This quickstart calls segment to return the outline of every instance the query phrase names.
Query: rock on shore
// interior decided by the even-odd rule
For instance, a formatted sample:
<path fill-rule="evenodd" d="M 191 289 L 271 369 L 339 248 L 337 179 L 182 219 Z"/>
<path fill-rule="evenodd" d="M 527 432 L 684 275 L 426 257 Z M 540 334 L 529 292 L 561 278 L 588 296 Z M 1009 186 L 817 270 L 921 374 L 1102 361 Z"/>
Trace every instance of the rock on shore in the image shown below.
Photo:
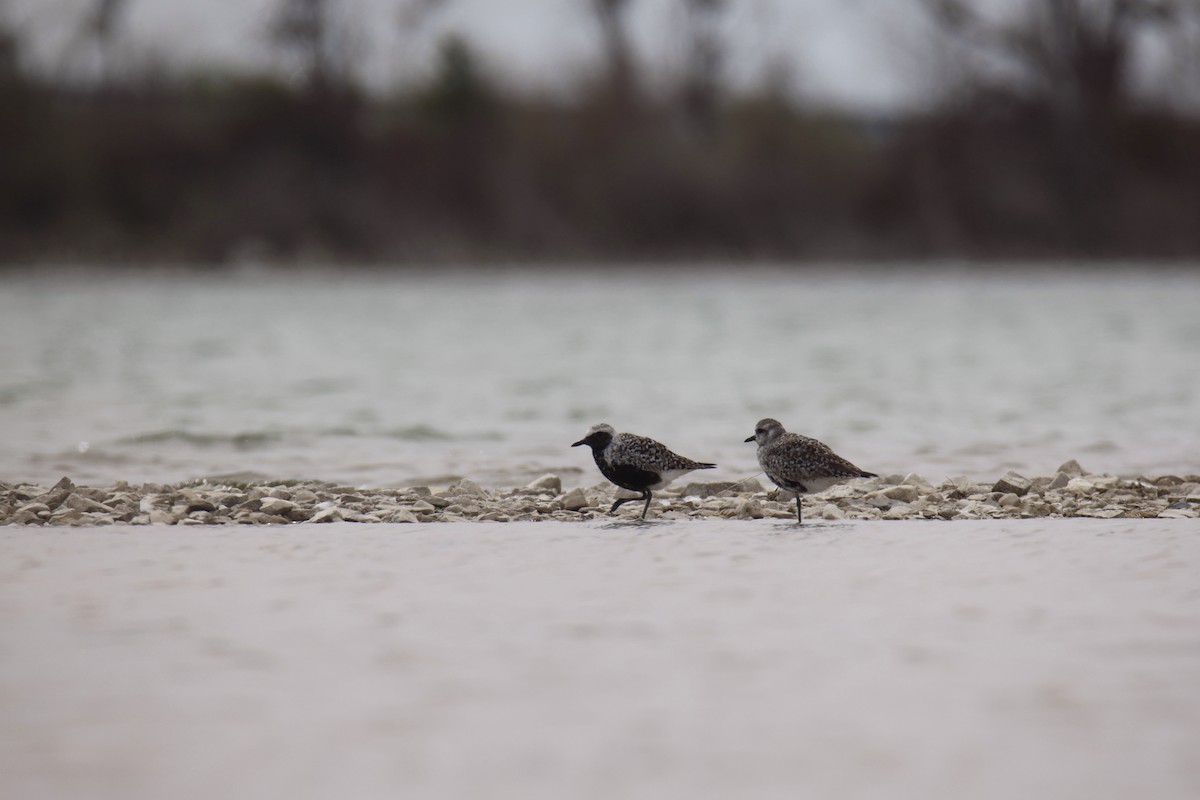
<path fill-rule="evenodd" d="M 78 486 L 65 477 L 52 487 L 0 483 L 0 525 L 275 525 L 342 521 L 408 523 L 459 521 L 573 521 L 606 518 L 616 490 L 609 483 L 563 491 L 560 478 L 547 474 L 521 488 L 486 489 L 467 479 L 445 487 L 416 486 L 402 489 L 371 489 L 314 482 L 268 482 L 250 486 L 217 481 L 177 485 L 117 483 L 108 487 Z M 838 485 L 803 500 L 807 517 L 814 519 L 927 519 L 960 520 L 999 518 L 1200 518 L 1200 475 L 1126 478 L 1089 474 L 1074 459 L 1061 466 L 1054 476 L 1028 478 L 1011 471 L 993 482 L 979 483 L 965 477 L 951 477 L 935 486 L 917 474 L 894 475 Z M 650 516 L 666 520 L 794 518 L 790 492 L 766 491 L 755 479 L 741 483 L 695 483 L 656 494 Z M 636 513 L 617 513 L 616 518 L 635 518 Z"/>

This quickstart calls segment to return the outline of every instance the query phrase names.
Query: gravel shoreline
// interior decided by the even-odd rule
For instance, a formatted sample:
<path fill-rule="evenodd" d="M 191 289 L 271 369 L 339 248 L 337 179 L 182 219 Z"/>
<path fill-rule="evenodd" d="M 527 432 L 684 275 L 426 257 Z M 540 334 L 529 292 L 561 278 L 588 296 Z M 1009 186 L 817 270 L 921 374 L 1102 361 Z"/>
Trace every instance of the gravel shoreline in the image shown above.
<path fill-rule="evenodd" d="M 180 485 L 118 483 L 109 487 L 77 486 L 66 476 L 52 487 L 0 482 L 0 525 L 102 526 L 107 525 L 274 525 L 347 521 L 365 523 L 572 521 L 599 519 L 636 519 L 637 508 L 609 516 L 608 509 L 621 491 L 607 483 L 563 491 L 560 478 L 550 473 L 520 488 L 486 489 L 466 478 L 446 487 L 417 486 L 401 489 L 372 489 L 302 481 L 263 482 L 253 485 L 216 479 Z M 956 476 L 935 485 L 916 474 L 894 475 L 846 483 L 803 499 L 806 517 L 824 519 L 930 519 L 953 520 L 1086 517 L 1101 518 L 1200 518 L 1200 475 L 1125 478 L 1088 473 L 1074 460 L 1064 463 L 1053 477 L 1027 477 L 1011 472 L 988 484 Z M 795 518 L 790 492 L 765 488 L 757 477 L 741 482 L 693 482 L 656 493 L 650 518 L 663 520 Z"/>

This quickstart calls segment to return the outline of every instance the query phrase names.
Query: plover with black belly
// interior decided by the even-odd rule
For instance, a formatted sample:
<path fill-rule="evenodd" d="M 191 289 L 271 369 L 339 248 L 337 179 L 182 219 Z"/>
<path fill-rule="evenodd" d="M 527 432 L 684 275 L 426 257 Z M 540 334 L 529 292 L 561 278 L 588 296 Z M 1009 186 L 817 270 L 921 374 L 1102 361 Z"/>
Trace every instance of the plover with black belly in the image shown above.
<path fill-rule="evenodd" d="M 610 510 L 612 514 L 624 503 L 633 499 L 645 499 L 645 504 L 640 518 L 645 519 L 652 497 L 652 491 L 662 489 L 679 477 L 695 470 L 714 468 L 717 464 L 697 462 L 678 455 L 659 442 L 649 438 L 629 433 L 617 433 L 611 425 L 600 423 L 590 428 L 584 438 L 572 444 L 573 446 L 587 445 L 591 447 L 595 462 L 605 478 L 620 487 L 641 493 L 641 498 L 622 498 L 616 500 Z"/>
<path fill-rule="evenodd" d="M 857 478 L 878 477 L 874 474 L 863 470 L 834 453 L 828 446 L 817 440 L 794 433 L 787 432 L 781 423 L 774 419 L 766 418 L 757 422 L 754 435 L 747 438 L 744 442 L 756 442 L 758 462 L 770 480 L 780 487 L 796 493 L 797 522 L 802 523 L 801 494 L 821 491 L 849 479 Z"/>

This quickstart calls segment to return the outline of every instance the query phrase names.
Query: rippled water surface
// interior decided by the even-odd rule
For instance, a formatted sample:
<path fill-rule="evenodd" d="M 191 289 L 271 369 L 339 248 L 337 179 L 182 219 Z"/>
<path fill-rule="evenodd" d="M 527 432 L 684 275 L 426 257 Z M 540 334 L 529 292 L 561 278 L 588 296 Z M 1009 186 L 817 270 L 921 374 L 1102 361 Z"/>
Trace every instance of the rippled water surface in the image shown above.
<path fill-rule="evenodd" d="M 55 273 L 5 277 L 0 290 L 0 480 L 179 481 L 235 471 L 387 487 L 469 476 L 487 485 L 513 485 L 553 470 L 569 484 L 598 481 L 587 452 L 569 447 L 596 420 L 658 438 L 685 455 L 722 464 L 712 477 L 746 477 L 757 472 L 752 446 L 742 442 L 762 415 L 779 417 L 789 428 L 820 438 L 866 469 L 882 473 L 918 471 L 933 479 L 963 473 L 987 477 L 1009 468 L 1045 475 L 1069 457 L 1090 469 L 1124 474 L 1200 471 L 1200 282 L 1196 270 L 1130 274 L 991 269 L 986 272 L 728 269 L 703 272 L 466 272 L 397 276 L 359 274 L 132 276 L 103 279 Z"/>

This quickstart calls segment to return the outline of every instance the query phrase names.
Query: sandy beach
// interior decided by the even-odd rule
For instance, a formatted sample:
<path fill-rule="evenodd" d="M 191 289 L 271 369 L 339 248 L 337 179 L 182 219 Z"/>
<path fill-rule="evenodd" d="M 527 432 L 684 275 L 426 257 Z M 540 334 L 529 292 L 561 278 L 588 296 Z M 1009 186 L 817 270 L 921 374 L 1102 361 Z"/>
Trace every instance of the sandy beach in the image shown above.
<path fill-rule="evenodd" d="M 413 797 L 698 798 L 712 797 L 1192 798 L 1200 789 L 1200 541 L 1194 520 L 1001 520 L 970 522 L 817 522 L 799 529 L 780 519 L 669 523 L 468 523 L 237 527 L 3 528 L 0 532 L 0 783 L 7 798 Z"/>

